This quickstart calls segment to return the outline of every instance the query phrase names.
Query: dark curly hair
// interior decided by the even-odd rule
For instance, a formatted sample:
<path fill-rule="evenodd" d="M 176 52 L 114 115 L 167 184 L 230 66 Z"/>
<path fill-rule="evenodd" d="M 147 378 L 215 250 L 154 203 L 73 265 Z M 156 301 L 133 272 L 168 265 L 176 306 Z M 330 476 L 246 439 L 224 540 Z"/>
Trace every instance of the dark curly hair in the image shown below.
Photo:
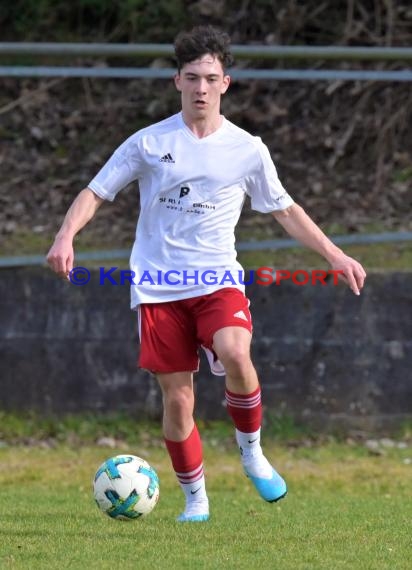
<path fill-rule="evenodd" d="M 228 34 L 208 25 L 195 26 L 190 32 L 184 31 L 179 33 L 175 40 L 174 47 L 179 73 L 184 65 L 197 59 L 206 54 L 212 54 L 220 61 L 224 70 L 233 63 L 233 58 L 230 49 L 230 38 Z"/>

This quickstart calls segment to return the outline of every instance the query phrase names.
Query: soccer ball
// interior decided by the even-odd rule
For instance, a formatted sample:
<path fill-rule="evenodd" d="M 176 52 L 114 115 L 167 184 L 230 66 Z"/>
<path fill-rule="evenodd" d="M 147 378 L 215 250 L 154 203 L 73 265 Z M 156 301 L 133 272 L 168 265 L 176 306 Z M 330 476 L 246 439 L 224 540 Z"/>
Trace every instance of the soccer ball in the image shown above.
<path fill-rule="evenodd" d="M 155 506 L 159 498 L 159 480 L 155 470 L 142 458 L 132 455 L 118 455 L 107 460 L 99 467 L 94 478 L 93 487 L 94 498 L 99 509 L 112 518 L 120 520 L 132 520 L 149 514 Z"/>

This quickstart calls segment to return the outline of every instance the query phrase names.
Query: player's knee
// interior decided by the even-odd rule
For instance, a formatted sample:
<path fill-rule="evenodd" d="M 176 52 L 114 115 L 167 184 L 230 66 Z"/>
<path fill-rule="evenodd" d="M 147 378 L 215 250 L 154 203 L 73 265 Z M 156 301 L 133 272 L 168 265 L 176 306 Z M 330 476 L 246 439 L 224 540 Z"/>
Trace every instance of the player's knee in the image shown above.
<path fill-rule="evenodd" d="M 188 417 L 191 417 L 193 413 L 194 403 L 194 396 L 192 391 L 181 389 L 174 390 L 170 390 L 163 394 L 163 405 L 167 414 L 177 420 L 183 420 Z"/>
<path fill-rule="evenodd" d="M 226 347 L 219 356 L 219 357 L 225 368 L 226 372 L 232 376 L 240 377 L 245 376 L 248 374 L 252 365 L 250 358 L 250 353 L 249 348 L 241 345 L 234 344 Z"/>

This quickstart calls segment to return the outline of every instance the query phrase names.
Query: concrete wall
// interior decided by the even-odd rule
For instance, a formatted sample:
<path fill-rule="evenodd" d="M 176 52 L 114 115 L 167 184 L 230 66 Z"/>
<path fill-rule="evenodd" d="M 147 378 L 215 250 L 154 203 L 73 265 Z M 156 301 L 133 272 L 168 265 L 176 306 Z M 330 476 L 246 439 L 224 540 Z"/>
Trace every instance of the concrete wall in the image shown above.
<path fill-rule="evenodd" d="M 412 415 L 412 273 L 393 273 L 369 275 L 365 291 L 357 298 L 343 286 L 298 286 L 288 283 L 266 287 L 255 285 L 248 287 L 254 321 L 253 357 L 261 379 L 267 418 L 276 413 L 289 414 L 306 423 L 325 428 L 342 424 L 347 427 L 366 429 L 396 425 Z M 0 410 L 36 410 L 48 413 L 61 413 L 88 410 L 104 411 L 123 410 L 159 417 L 161 408 L 160 396 L 155 380 L 146 372 L 137 369 L 135 364 L 138 350 L 136 316 L 130 311 L 128 286 L 99 285 L 97 272 L 86 286 L 77 287 L 57 278 L 46 268 L 21 268 L 0 270 Z M 210 375 L 206 362 L 202 360 L 201 370 L 197 377 L 197 416 L 209 419 L 226 417 L 223 379 Z"/>

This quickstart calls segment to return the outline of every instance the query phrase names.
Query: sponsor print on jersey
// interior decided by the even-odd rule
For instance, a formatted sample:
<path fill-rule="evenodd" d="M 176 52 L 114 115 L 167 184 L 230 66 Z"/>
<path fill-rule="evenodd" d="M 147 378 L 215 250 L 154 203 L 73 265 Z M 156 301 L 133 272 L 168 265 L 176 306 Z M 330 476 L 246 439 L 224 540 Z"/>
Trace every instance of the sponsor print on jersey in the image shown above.
<path fill-rule="evenodd" d="M 204 200 L 204 190 L 195 186 L 191 186 L 182 184 L 173 197 L 159 196 L 159 203 L 168 209 L 187 214 L 193 214 L 202 215 L 209 211 L 212 211 L 216 209 L 216 205 L 207 200 Z"/>

